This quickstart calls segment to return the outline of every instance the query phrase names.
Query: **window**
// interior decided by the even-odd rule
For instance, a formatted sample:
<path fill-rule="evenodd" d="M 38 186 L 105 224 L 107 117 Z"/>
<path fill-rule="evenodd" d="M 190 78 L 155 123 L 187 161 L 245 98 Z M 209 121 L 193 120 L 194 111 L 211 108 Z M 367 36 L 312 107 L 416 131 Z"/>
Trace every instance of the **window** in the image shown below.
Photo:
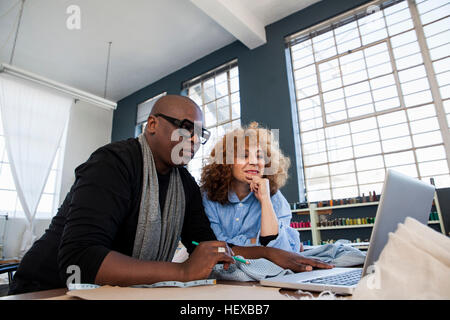
<path fill-rule="evenodd" d="M 202 168 L 205 160 L 207 159 L 218 138 L 222 137 L 228 131 L 240 126 L 240 106 L 239 83 L 239 73 L 236 59 L 192 80 L 186 81 L 183 85 L 188 97 L 195 101 L 202 109 L 206 128 L 211 132 L 211 137 L 207 143 L 201 146 L 195 156 L 188 164 L 188 169 L 195 179 L 199 182 Z"/>
<path fill-rule="evenodd" d="M 376 1 L 285 39 L 290 53 L 296 94 L 298 121 L 300 130 L 301 150 L 308 201 L 315 201 L 353 197 L 375 191 L 380 194 L 387 169 L 391 168 L 428 182 L 432 176 L 437 187 L 450 187 L 450 133 L 450 2 L 443 0 Z"/>
<path fill-rule="evenodd" d="M 10 163 L 8 159 L 3 130 L 1 117 L 0 113 L 0 200 L 0 212 L 7 212 L 9 217 L 22 218 L 26 218 L 18 197 L 10 166 Z M 61 171 L 62 163 L 61 156 L 63 148 L 59 145 L 42 195 L 36 211 L 36 218 L 47 219 L 51 218 L 57 211 L 59 204 L 59 198 L 61 179 Z M 61 140 L 62 141 L 66 141 L 66 130 Z"/>
<path fill-rule="evenodd" d="M 136 135 L 138 135 L 144 132 L 148 117 L 154 105 L 158 99 L 167 94 L 168 93 L 164 92 L 141 103 L 137 105 L 137 113 L 136 124 L 137 126 L 136 131 Z"/>

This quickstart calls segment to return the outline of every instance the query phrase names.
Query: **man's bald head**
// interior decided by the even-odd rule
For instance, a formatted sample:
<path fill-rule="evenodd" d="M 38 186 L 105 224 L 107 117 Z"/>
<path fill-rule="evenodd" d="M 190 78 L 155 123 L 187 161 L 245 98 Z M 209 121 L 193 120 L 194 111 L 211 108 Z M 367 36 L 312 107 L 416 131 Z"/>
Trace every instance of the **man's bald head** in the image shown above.
<path fill-rule="evenodd" d="M 193 108 L 197 111 L 201 113 L 200 107 L 191 99 L 187 97 L 178 95 L 166 95 L 157 100 L 152 109 L 150 115 L 154 115 L 158 113 L 166 114 L 167 115 L 171 115 L 180 114 L 188 108 Z"/>

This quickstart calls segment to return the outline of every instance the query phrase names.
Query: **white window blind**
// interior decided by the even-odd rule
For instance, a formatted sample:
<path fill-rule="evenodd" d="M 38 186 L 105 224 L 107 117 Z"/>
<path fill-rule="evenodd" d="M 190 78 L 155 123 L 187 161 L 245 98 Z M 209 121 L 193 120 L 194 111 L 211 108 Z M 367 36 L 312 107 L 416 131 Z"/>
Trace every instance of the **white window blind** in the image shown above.
<path fill-rule="evenodd" d="M 1 118 L 1 112 L 0 114 L 0 200 L 0 212 L 7 212 L 9 217 L 18 218 L 24 218 L 25 215 L 18 196 L 12 174 L 9 160 L 7 154 Z M 57 150 L 56 155 L 39 203 L 37 208 L 36 215 L 36 219 L 47 219 L 52 217 L 57 211 L 59 204 L 59 199 L 61 180 L 62 161 L 61 156 L 63 152 L 63 146 L 59 146 Z M 63 143 L 66 139 L 66 130 L 61 140 Z"/>
<path fill-rule="evenodd" d="M 211 137 L 208 142 L 200 147 L 195 156 L 188 164 L 188 169 L 195 179 L 199 181 L 204 160 L 208 157 L 218 138 L 221 138 L 226 132 L 240 126 L 240 119 L 241 111 L 239 89 L 239 73 L 237 60 L 234 60 L 202 75 L 183 83 L 183 88 L 187 91 L 187 95 L 201 107 L 204 115 L 205 126 L 211 133 Z"/>
<path fill-rule="evenodd" d="M 381 192 L 386 170 L 390 168 L 427 181 L 433 176 L 437 187 L 450 187 L 449 163 L 450 155 L 450 2 L 442 0 L 375 1 L 331 20 L 287 38 L 286 42 L 290 51 L 296 94 L 304 175 L 308 200 L 313 201 L 353 197 L 374 191 Z"/>
<path fill-rule="evenodd" d="M 137 113 L 136 124 L 138 125 L 142 125 L 142 129 L 145 128 L 145 124 L 152 109 L 157 100 L 168 93 L 164 92 L 141 103 L 137 105 Z"/>

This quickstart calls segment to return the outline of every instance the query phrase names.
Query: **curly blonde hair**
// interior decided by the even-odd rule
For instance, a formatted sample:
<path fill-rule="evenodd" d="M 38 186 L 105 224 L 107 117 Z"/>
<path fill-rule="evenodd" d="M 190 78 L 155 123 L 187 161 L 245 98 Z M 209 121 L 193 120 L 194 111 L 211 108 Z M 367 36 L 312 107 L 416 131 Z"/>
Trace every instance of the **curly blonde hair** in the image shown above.
<path fill-rule="evenodd" d="M 288 176 L 288 169 L 290 165 L 290 159 L 282 153 L 276 140 L 272 132 L 267 129 L 260 127 L 257 122 L 253 122 L 248 126 L 235 129 L 225 134 L 216 144 L 212 150 L 206 164 L 202 170 L 200 183 L 202 191 L 206 192 L 209 199 L 224 204 L 228 203 L 228 193 L 233 179 L 232 168 L 237 154 L 245 151 L 245 147 L 255 143 L 260 146 L 264 154 L 266 160 L 263 178 L 267 178 L 269 181 L 271 197 L 286 183 Z"/>

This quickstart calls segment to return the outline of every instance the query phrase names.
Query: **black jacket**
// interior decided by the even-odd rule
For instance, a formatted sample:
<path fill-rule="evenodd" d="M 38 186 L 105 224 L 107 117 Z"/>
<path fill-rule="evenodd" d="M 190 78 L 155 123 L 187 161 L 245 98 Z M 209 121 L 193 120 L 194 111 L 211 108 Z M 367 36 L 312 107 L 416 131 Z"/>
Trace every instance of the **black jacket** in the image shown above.
<path fill-rule="evenodd" d="M 104 146 L 95 151 L 85 163 L 76 168 L 75 173 L 76 180 L 44 235 L 36 241 L 23 258 L 11 284 L 9 294 L 17 294 L 26 292 L 65 287 L 67 278 L 72 272 L 67 273 L 69 266 L 74 265 L 80 267 L 81 283 L 94 283 L 97 272 L 105 256 L 112 250 L 131 256 L 133 248 L 139 212 L 142 184 L 142 152 L 138 139 L 129 139 L 125 141 L 115 142 Z M 200 190 L 194 179 L 185 168 L 181 168 L 180 173 L 185 192 L 186 204 L 184 223 L 181 236 L 181 240 L 189 252 L 193 251 L 192 241 L 204 241 L 216 239 L 203 208 Z M 169 175 L 158 175 L 160 205 L 162 211 L 169 180 Z"/>

